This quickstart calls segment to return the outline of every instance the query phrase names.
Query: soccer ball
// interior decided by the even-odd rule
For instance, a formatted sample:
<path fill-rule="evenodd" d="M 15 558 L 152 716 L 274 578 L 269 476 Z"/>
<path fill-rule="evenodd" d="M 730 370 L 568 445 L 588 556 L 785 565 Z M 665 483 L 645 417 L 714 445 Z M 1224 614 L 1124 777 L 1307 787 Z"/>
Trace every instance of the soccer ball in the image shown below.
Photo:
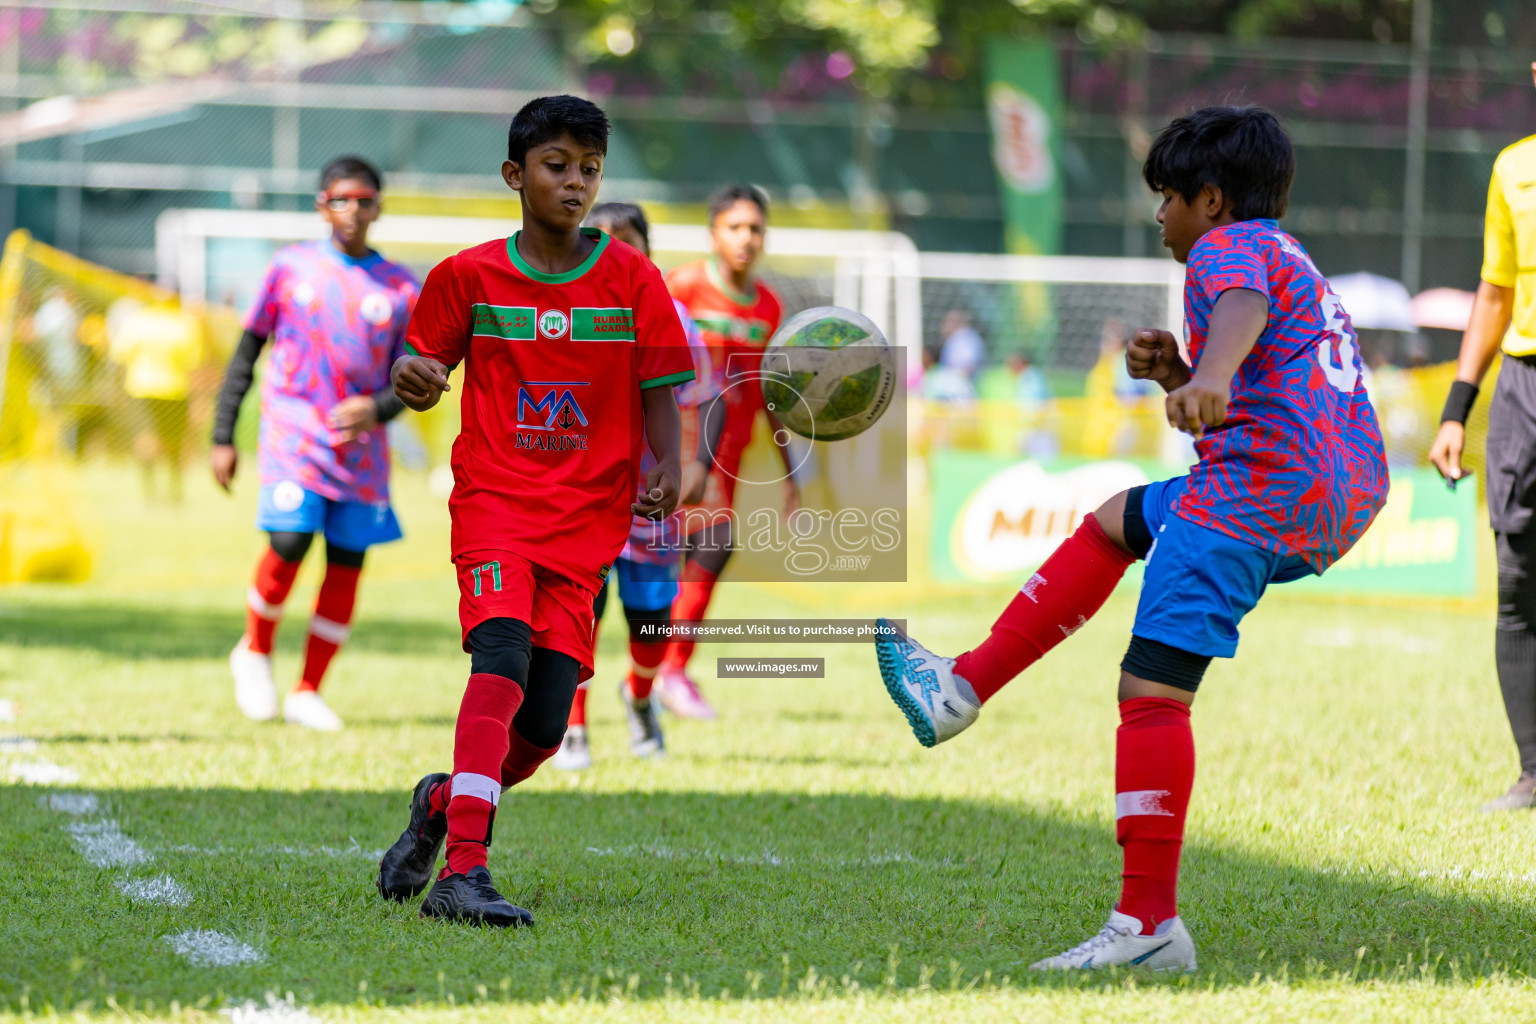
<path fill-rule="evenodd" d="M 770 340 L 761 362 L 761 388 L 767 408 L 783 426 L 811 440 L 830 441 L 854 437 L 876 422 L 888 408 L 897 385 L 897 357 L 882 333 L 866 316 L 841 307 L 825 306 L 806 310 L 789 319 Z"/>

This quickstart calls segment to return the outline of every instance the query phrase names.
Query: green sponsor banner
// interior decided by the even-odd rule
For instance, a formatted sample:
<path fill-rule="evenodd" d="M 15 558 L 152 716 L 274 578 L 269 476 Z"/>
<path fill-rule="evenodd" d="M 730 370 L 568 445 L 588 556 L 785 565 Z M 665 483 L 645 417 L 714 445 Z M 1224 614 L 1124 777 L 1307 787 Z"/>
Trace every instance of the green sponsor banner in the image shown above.
<path fill-rule="evenodd" d="M 1394 471 L 1388 501 L 1362 539 L 1320 578 L 1308 578 L 1295 585 L 1325 592 L 1473 596 L 1477 587 L 1477 532 L 1480 528 L 1476 488 L 1468 485 L 1450 492 L 1433 469 Z"/>
<path fill-rule="evenodd" d="M 635 341 L 633 310 L 629 308 L 577 308 L 571 309 L 571 341 Z"/>
<path fill-rule="evenodd" d="M 476 302 L 472 307 L 472 335 L 478 337 L 490 337 L 508 340 L 535 341 L 535 307 L 499 306 Z"/>
<path fill-rule="evenodd" d="M 1172 475 L 1174 471 L 1160 462 L 1132 459 L 1093 460 L 1075 459 L 1041 461 L 981 453 L 946 451 L 930 460 L 930 568 L 935 581 L 1022 582 L 1077 528 L 1083 517 L 1120 491 Z"/>
<path fill-rule="evenodd" d="M 978 453 L 946 452 L 930 461 L 930 568 L 935 581 L 1023 582 L 1075 528 L 1084 516 L 1120 490 L 1176 475 L 1178 470 L 1160 462 L 1139 460 L 1056 460 L 1045 462 Z M 1476 592 L 1478 509 L 1475 487 L 1449 492 L 1432 470 L 1405 470 L 1394 473 L 1388 502 L 1365 535 L 1348 554 L 1320 577 L 1310 577 L 1289 586 L 1321 592 L 1396 595 L 1471 596 Z"/>
<path fill-rule="evenodd" d="M 1060 83 L 1056 51 L 1047 39 L 1027 41 L 992 39 L 987 49 L 987 103 L 994 163 L 998 174 L 1006 221 L 1006 243 L 1009 251 L 1024 254 L 1055 254 L 1060 251 L 1063 193 L 1060 171 Z"/>

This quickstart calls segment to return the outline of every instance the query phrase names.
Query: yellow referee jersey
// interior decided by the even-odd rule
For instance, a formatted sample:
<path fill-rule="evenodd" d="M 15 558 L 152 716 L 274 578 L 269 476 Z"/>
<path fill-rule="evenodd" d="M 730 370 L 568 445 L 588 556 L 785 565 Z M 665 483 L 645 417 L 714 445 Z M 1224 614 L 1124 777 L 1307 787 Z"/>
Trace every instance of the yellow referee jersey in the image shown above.
<path fill-rule="evenodd" d="M 1489 190 L 1484 237 L 1485 252 L 1481 278 L 1492 284 L 1516 289 L 1511 326 L 1503 342 L 1503 352 L 1513 356 L 1536 355 L 1536 135 L 1507 147 L 1496 160 Z"/>

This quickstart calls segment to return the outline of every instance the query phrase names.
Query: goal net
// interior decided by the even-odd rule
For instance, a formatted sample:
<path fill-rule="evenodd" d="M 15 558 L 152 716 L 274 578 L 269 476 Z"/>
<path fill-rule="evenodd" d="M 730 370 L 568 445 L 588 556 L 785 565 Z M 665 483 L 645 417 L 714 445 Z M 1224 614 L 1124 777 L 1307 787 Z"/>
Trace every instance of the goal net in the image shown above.
<path fill-rule="evenodd" d="M 180 502 L 182 466 L 202 445 L 223 366 L 239 328 L 232 309 L 183 304 L 175 294 L 36 242 L 23 230 L 10 235 L 0 262 L 0 583 L 47 580 L 78 581 L 90 574 L 94 548 L 84 508 L 113 508 L 126 487 L 142 487 L 146 495 L 168 503 Z M 87 493 L 78 469 L 86 464 L 125 468 L 101 493 Z"/>

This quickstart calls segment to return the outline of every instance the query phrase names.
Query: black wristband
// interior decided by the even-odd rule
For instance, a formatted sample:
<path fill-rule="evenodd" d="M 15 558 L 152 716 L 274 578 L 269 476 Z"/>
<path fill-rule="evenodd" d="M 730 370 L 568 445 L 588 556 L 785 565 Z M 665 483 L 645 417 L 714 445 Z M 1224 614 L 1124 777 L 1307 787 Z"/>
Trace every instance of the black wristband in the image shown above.
<path fill-rule="evenodd" d="M 1451 387 L 1442 412 L 1441 422 L 1453 422 L 1464 424 L 1469 416 L 1479 392 L 1478 386 L 1467 381 L 1455 380 Z"/>

